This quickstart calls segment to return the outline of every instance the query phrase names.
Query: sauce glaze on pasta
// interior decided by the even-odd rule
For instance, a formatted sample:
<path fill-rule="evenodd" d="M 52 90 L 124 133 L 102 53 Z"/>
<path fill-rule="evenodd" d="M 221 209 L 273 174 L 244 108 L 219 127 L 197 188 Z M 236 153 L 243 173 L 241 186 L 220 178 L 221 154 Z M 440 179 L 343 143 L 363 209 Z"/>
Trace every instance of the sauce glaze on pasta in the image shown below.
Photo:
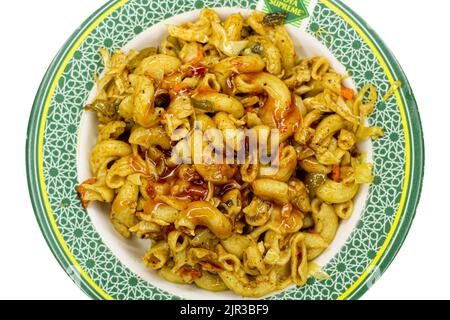
<path fill-rule="evenodd" d="M 97 79 L 97 98 L 85 108 L 96 112 L 100 123 L 97 143 L 92 152 L 90 162 L 93 177 L 80 185 L 78 191 L 85 208 L 92 201 L 111 203 L 110 221 L 118 233 L 127 238 L 133 236 L 151 240 L 150 249 L 143 258 L 144 264 L 166 280 L 181 284 L 193 284 L 213 292 L 229 290 L 246 297 L 260 297 L 292 285 L 304 286 L 316 267 L 312 262 L 332 243 L 341 220 L 351 218 L 353 202 L 361 184 L 372 183 L 372 167 L 356 147 L 361 140 L 383 136 L 383 129 L 364 125 L 378 98 L 374 87 L 368 83 L 358 94 L 343 85 L 344 76 L 337 74 L 324 57 L 302 58 L 296 55 L 294 44 L 278 15 L 267 16 L 256 11 L 246 18 L 239 14 L 233 14 L 224 21 L 212 9 L 203 9 L 198 21 L 178 26 L 168 25 L 169 35 L 158 48 L 148 48 L 141 51 L 117 52 L 110 56 L 106 50 L 101 50 L 106 69 L 104 77 Z M 259 163 L 229 164 L 206 163 L 177 164 L 173 161 L 172 148 L 181 143 L 180 130 L 192 135 L 195 120 L 205 128 L 230 129 L 280 130 L 279 169 L 272 172 Z M 235 148 L 240 148 L 246 144 L 237 137 Z"/>

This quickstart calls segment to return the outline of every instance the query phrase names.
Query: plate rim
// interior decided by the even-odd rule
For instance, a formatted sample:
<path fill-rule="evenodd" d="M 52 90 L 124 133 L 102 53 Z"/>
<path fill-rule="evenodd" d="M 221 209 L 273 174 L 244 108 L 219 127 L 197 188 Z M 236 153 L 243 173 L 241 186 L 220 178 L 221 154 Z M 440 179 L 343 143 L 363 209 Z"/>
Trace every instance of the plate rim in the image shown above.
<path fill-rule="evenodd" d="M 400 250 L 406 240 L 415 218 L 422 193 L 426 158 L 423 128 L 418 105 L 411 85 L 400 63 L 393 53 L 379 35 L 370 26 L 365 20 L 341 0 L 318 0 L 329 5 L 329 7 L 335 7 L 339 10 L 343 11 L 344 16 L 341 15 L 346 21 L 353 20 L 351 24 L 356 24 L 365 34 L 373 39 L 372 43 L 384 57 L 390 65 L 388 67 L 392 73 L 396 75 L 402 82 L 402 89 L 408 89 L 409 98 L 403 97 L 400 101 L 408 101 L 404 108 L 410 107 L 409 112 L 411 117 L 411 121 L 407 122 L 407 129 L 410 131 L 410 153 L 419 160 L 414 166 L 411 166 L 408 186 L 411 188 L 409 194 L 411 198 L 407 206 L 404 207 L 402 217 L 406 220 L 400 221 L 394 232 L 395 238 L 391 239 L 387 245 L 388 246 L 382 254 L 382 261 L 376 266 L 380 269 L 379 278 L 385 273 L 396 257 Z M 370 288 L 361 284 L 371 279 L 369 274 L 361 281 L 363 282 L 344 298 L 357 299 L 361 298 Z M 411 133 L 413 133 L 414 141 L 411 137 Z M 365 270 L 370 273 L 374 270 Z M 420 174 L 416 178 L 414 174 Z M 397 91 L 397 95 L 401 94 Z"/>
<path fill-rule="evenodd" d="M 62 62 L 71 57 L 69 53 L 77 48 L 76 44 L 80 41 L 82 36 L 86 34 L 119 7 L 128 2 L 128 0 L 110 0 L 92 14 L 69 38 L 57 54 L 50 65 L 38 89 L 30 115 L 27 132 L 26 151 L 26 162 L 27 178 L 29 193 L 37 221 L 47 243 L 58 262 L 65 271 L 88 296 L 95 299 L 112 299 L 109 295 L 92 280 L 77 263 L 73 261 L 64 249 L 64 239 L 60 242 L 54 240 L 56 230 L 50 230 L 46 225 L 49 212 L 43 212 L 39 209 L 38 202 L 42 201 L 42 191 L 39 184 L 35 185 L 33 179 L 37 178 L 33 173 L 33 169 L 40 166 L 31 161 L 30 155 L 40 151 L 39 144 L 35 140 L 34 131 L 42 131 L 40 118 L 42 117 L 44 102 L 51 98 L 49 85 L 54 81 L 55 71 L 60 71 Z M 409 103 L 404 106 L 409 108 L 411 120 L 406 122 L 410 137 L 410 152 L 417 162 L 410 167 L 409 178 L 407 185 L 409 200 L 406 206 L 402 209 L 403 213 L 393 231 L 393 237 L 387 241 L 387 245 L 379 260 L 374 264 L 380 269 L 380 276 L 384 273 L 395 258 L 407 237 L 415 217 L 422 190 L 425 165 L 425 151 L 423 130 L 417 103 L 408 80 L 401 66 L 393 54 L 373 29 L 358 15 L 346 5 L 338 0 L 319 0 L 324 4 L 341 12 L 344 16 L 335 11 L 348 22 L 355 24 L 363 34 L 373 39 L 372 43 L 382 55 L 382 59 L 389 62 L 388 70 L 403 82 L 403 87 L 408 89 L 409 96 L 398 99 Z M 369 288 L 365 285 L 374 269 L 369 268 L 353 285 L 354 289 L 340 299 L 359 299 Z M 68 261 L 71 261 L 78 270 L 72 270 Z"/>

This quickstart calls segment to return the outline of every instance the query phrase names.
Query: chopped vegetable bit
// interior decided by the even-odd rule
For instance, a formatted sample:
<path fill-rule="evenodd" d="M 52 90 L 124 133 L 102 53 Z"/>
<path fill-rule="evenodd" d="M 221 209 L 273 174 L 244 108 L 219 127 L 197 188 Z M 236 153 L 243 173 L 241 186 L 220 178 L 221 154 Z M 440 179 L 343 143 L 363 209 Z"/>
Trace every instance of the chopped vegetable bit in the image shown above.
<path fill-rule="evenodd" d="M 308 173 L 305 177 L 305 183 L 311 198 L 314 198 L 316 193 L 317 189 L 325 183 L 327 175 L 323 174 L 313 173 Z"/>
<path fill-rule="evenodd" d="M 339 182 L 341 178 L 341 173 L 340 166 L 338 165 L 334 165 L 332 169 L 331 175 L 331 179 L 337 182 Z"/>
<path fill-rule="evenodd" d="M 276 13 L 271 13 L 266 15 L 263 20 L 263 24 L 266 26 L 274 27 L 272 26 L 274 26 L 283 24 L 285 19 L 287 18 L 289 13 L 287 12 L 274 12 Z"/>
<path fill-rule="evenodd" d="M 87 105 L 84 109 L 88 111 L 93 111 L 97 112 L 97 113 L 100 118 L 105 118 L 109 120 L 109 121 L 116 120 L 118 116 L 118 111 L 119 103 L 116 101 L 97 100 L 91 104 Z"/>
<path fill-rule="evenodd" d="M 194 280 L 199 278 L 202 276 L 202 272 L 196 269 L 193 269 L 185 267 L 180 270 L 180 275 L 185 277 L 187 276 L 192 278 L 192 280 Z"/>
<path fill-rule="evenodd" d="M 355 94 L 353 90 L 344 86 L 342 86 L 342 91 L 341 89 L 342 96 L 343 96 L 345 100 L 351 100 L 353 99 Z"/>
<path fill-rule="evenodd" d="M 180 83 L 179 83 L 172 88 L 172 92 L 176 95 L 180 95 L 185 93 L 189 91 L 190 89 L 190 88 L 186 83 L 182 82 Z"/>
<path fill-rule="evenodd" d="M 192 103 L 193 107 L 199 109 L 208 113 L 213 112 L 214 112 L 214 105 L 211 101 L 205 100 L 198 100 L 193 98 L 191 101 L 192 101 Z"/>
<path fill-rule="evenodd" d="M 371 184 L 374 180 L 373 173 L 372 175 L 373 166 L 372 164 L 366 163 L 360 163 L 362 164 L 357 164 L 354 166 L 355 178 L 356 183 L 361 184 Z"/>

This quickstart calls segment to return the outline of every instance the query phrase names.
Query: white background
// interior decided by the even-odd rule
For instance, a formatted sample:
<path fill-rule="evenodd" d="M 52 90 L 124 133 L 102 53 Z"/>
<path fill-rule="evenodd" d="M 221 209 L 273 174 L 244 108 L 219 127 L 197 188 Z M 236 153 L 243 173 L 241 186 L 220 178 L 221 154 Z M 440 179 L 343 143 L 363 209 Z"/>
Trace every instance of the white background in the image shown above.
<path fill-rule="evenodd" d="M 35 94 L 47 68 L 59 49 L 76 28 L 92 13 L 103 4 L 104 0 L 30 0 L 26 1 L 5 1 L 0 11 L 0 137 L 1 141 L 0 172 L 0 299 L 88 299 L 72 282 L 53 257 L 39 229 L 29 200 L 25 169 L 25 148 L 28 119 Z M 450 198 L 450 70 L 449 21 L 450 2 L 441 0 L 418 1 L 378 0 L 344 0 L 347 4 L 368 22 L 388 45 L 400 62 L 409 79 L 418 103 L 424 128 L 426 152 L 425 182 L 422 197 L 412 229 L 401 251 L 386 273 L 363 298 L 368 299 L 450 299 L 450 281 L 448 273 L 450 269 L 450 210 L 447 202 Z"/>

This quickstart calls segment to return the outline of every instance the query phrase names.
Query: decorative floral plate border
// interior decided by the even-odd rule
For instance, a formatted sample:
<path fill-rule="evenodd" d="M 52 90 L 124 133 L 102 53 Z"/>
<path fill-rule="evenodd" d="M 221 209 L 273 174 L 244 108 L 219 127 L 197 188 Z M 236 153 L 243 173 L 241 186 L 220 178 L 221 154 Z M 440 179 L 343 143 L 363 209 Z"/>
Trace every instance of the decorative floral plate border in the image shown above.
<path fill-rule="evenodd" d="M 94 84 L 92 75 L 102 71 L 99 49 L 105 47 L 112 51 L 118 50 L 144 30 L 155 24 L 172 16 L 204 7 L 225 7 L 256 8 L 258 0 L 115 0 L 107 3 L 90 17 L 70 38 L 50 65 L 37 94 L 29 121 L 27 145 L 27 174 L 30 195 L 38 222 L 48 244 L 59 263 L 86 294 L 95 299 L 180 299 L 170 293 L 160 290 L 137 276 L 118 260 L 101 239 L 88 215 L 81 207 L 76 193 L 77 179 L 77 150 L 78 130 L 85 101 Z M 424 162 L 424 146 L 420 118 L 415 100 L 407 79 L 397 61 L 380 39 L 366 23 L 340 1 L 332 0 L 304 1 L 307 5 L 314 1 L 304 26 L 308 32 L 326 46 L 350 72 L 358 88 L 369 82 L 375 84 L 382 97 L 396 80 L 402 80 L 403 86 L 387 102 L 379 101 L 370 121 L 371 125 L 384 126 L 386 133 L 385 137 L 373 143 L 375 183 L 371 187 L 366 207 L 357 226 L 345 245 L 324 268 L 331 278 L 325 281 L 310 280 L 304 288 L 293 288 L 271 297 L 269 299 L 358 299 L 377 280 L 392 262 L 405 239 L 414 217 L 422 186 Z"/>

